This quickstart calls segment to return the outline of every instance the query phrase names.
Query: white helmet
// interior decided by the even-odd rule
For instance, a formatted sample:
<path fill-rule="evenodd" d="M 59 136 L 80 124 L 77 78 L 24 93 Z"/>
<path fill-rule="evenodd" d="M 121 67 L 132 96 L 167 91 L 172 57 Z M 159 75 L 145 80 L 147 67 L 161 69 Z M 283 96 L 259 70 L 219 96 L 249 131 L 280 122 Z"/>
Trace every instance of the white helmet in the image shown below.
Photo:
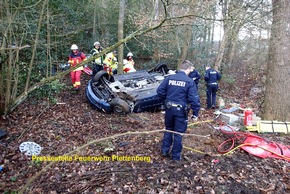
<path fill-rule="evenodd" d="M 78 46 L 75 44 L 74 43 L 71 47 L 71 50 L 78 50 Z"/>
<path fill-rule="evenodd" d="M 133 57 L 133 55 L 130 51 L 127 55 L 127 57 Z"/>
<path fill-rule="evenodd" d="M 94 45 L 94 46 L 98 46 L 96 45 L 100 46 L 100 43 L 99 42 L 95 42 Z"/>

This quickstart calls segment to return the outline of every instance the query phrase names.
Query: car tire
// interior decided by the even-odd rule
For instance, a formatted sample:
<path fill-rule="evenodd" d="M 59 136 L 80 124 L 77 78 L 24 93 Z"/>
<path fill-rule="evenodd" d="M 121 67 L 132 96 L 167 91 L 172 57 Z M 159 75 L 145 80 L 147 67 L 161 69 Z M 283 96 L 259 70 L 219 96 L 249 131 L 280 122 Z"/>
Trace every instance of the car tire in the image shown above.
<path fill-rule="evenodd" d="M 158 64 L 157 64 L 155 68 L 153 69 L 157 72 L 160 72 L 164 74 L 167 74 L 169 70 L 168 67 L 168 65 L 166 63 L 162 62 Z"/>
<path fill-rule="evenodd" d="M 130 108 L 129 104 L 125 101 L 119 98 L 115 98 L 113 99 L 112 99 L 111 103 L 110 103 L 113 109 L 113 112 L 116 114 L 126 114 L 130 113 Z"/>
<path fill-rule="evenodd" d="M 98 82 L 102 79 L 104 78 L 108 80 L 110 79 L 110 77 L 107 71 L 102 70 L 98 72 L 92 79 L 93 82 Z"/>

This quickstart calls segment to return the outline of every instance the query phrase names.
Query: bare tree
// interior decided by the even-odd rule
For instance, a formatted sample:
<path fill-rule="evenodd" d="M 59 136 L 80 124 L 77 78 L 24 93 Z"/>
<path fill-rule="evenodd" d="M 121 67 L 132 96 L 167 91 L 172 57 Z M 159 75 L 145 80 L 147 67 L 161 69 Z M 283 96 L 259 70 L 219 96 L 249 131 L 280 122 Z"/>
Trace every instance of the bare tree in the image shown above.
<path fill-rule="evenodd" d="M 218 54 L 215 61 L 215 69 L 224 69 L 225 66 L 230 66 L 233 62 L 234 57 L 239 37 L 240 30 L 243 28 L 247 28 L 247 26 L 253 26 L 257 27 L 262 24 L 262 18 L 266 16 L 267 13 L 261 11 L 264 4 L 268 4 L 268 2 L 259 0 L 224 0 L 222 6 L 223 23 L 224 27 L 224 35 L 221 42 Z"/>
<path fill-rule="evenodd" d="M 37 31 L 34 44 L 33 49 L 32 55 L 29 66 L 28 71 L 28 75 L 26 81 L 25 89 L 24 93 L 27 93 L 28 89 L 30 83 L 31 73 L 33 66 L 36 53 L 36 48 L 38 44 L 40 32 L 41 26 L 43 19 L 45 8 L 46 4 L 47 6 L 46 0 L 45 0 L 42 5 L 43 5 L 41 10 L 40 17 L 38 21 L 38 24 Z"/>
<path fill-rule="evenodd" d="M 224 35 L 221 42 L 218 54 L 216 58 L 215 63 L 214 65 L 217 70 L 221 68 L 222 62 L 224 57 L 229 58 L 234 48 L 234 43 L 236 40 L 241 26 L 243 22 L 242 17 L 238 17 L 238 15 L 242 15 L 241 11 L 238 9 L 244 1 L 234 0 L 225 0 L 223 6 L 222 10 L 224 21 Z M 227 52 L 226 49 L 230 49 L 231 50 Z M 226 48 L 228 44 L 229 47 L 230 45 L 230 48 Z M 224 53 L 228 53 L 226 57 Z"/>
<path fill-rule="evenodd" d="M 23 46 L 22 47 L 23 41 L 26 37 L 26 34 L 23 28 L 22 28 L 25 22 L 21 23 L 22 24 L 16 22 L 19 20 L 15 19 L 22 13 L 15 9 L 10 9 L 11 5 L 10 1 L 4 0 L 6 1 L 1 1 L 0 12 L 1 25 L 0 26 L 1 30 L 0 37 L 0 44 L 1 42 L 0 51 L 0 114 L 6 114 L 9 112 L 9 108 L 13 103 L 19 91 L 19 77 L 20 65 L 22 65 L 19 58 L 20 58 L 20 51 L 31 46 L 27 45 Z M 18 26 L 18 30 L 15 30 L 14 26 Z"/>
<path fill-rule="evenodd" d="M 290 47 L 290 17 L 289 13 L 290 9 L 290 1 L 286 0 L 272 0 L 273 8 L 273 18 L 271 34 L 269 54 L 269 59 L 267 71 L 266 89 L 264 107 L 264 119 L 270 120 L 289 121 L 290 115 L 290 85 L 289 81 L 290 69 L 290 57 L 289 53 Z"/>

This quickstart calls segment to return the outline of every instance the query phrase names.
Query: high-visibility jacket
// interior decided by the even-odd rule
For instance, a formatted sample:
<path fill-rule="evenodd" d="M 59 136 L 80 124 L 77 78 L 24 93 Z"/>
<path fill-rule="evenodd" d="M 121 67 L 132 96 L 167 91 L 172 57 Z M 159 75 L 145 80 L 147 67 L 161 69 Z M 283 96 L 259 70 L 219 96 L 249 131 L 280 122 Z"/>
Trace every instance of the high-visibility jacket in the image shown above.
<path fill-rule="evenodd" d="M 105 58 L 104 63 L 106 65 L 110 67 L 114 64 L 113 60 L 115 57 L 113 53 L 113 52 L 109 53 L 108 53 Z"/>
<path fill-rule="evenodd" d="M 69 59 L 68 63 L 73 67 L 80 63 L 81 62 L 87 59 L 86 58 L 86 57 L 83 52 L 76 51 L 78 52 L 74 53 L 73 52 L 69 55 Z M 80 67 L 79 67 L 75 70 L 73 71 L 78 71 L 83 70 L 83 66 L 82 66 Z"/>
<path fill-rule="evenodd" d="M 96 59 L 95 58 L 94 63 L 98 65 L 102 65 L 102 57 L 100 57 Z M 92 49 L 90 53 L 94 56 L 100 53 L 101 52 L 97 49 L 95 48 L 93 49 Z"/>
<path fill-rule="evenodd" d="M 118 62 L 113 62 L 113 64 L 111 66 L 112 69 L 117 69 L 118 67 Z"/>

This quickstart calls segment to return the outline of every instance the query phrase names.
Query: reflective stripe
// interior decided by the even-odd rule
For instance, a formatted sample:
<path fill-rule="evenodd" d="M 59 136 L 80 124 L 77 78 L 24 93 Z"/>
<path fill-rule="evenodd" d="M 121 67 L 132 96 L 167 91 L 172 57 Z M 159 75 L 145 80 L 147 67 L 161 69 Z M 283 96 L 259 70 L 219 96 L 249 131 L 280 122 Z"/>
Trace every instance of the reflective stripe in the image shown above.
<path fill-rule="evenodd" d="M 75 70 L 73 71 L 80 71 L 84 69 L 82 65 L 81 67 L 79 67 Z"/>
<path fill-rule="evenodd" d="M 174 107 L 178 107 L 182 108 L 183 106 L 179 104 L 172 103 L 171 106 Z"/>

